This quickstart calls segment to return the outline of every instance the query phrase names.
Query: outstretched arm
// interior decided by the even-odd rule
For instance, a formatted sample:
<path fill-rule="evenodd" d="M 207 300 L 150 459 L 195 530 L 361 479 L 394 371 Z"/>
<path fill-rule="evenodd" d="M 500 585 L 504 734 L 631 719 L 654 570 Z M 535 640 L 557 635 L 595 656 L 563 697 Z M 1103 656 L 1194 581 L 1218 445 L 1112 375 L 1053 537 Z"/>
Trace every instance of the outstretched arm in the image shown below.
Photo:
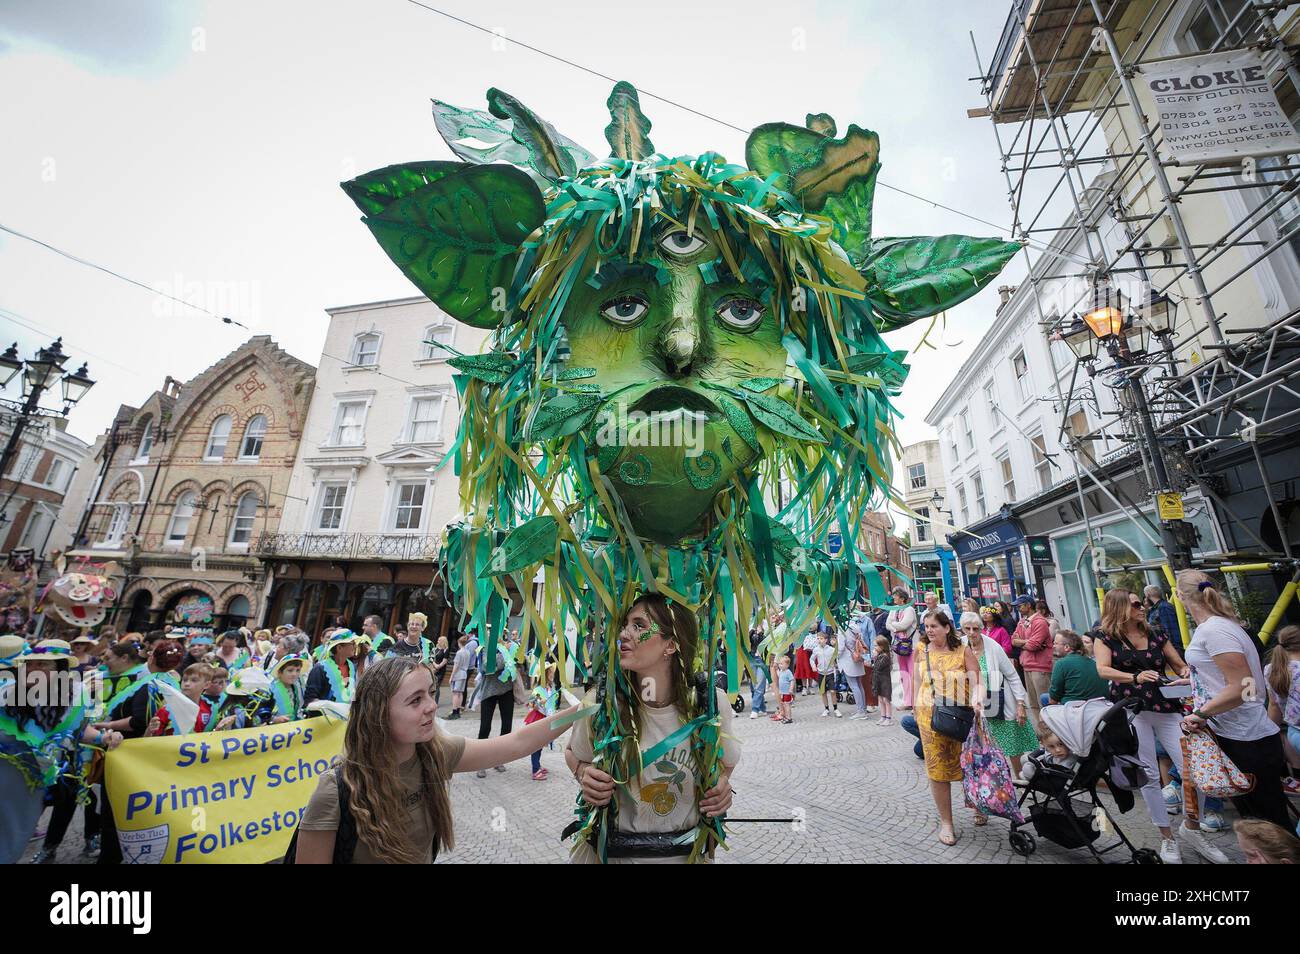
<path fill-rule="evenodd" d="M 573 706 L 555 715 L 538 721 L 503 736 L 481 740 L 466 740 L 465 749 L 454 771 L 460 773 L 476 771 L 522 758 L 542 748 L 566 732 L 572 723 L 562 718 L 575 712 L 578 707 Z M 559 728 L 552 727 L 557 721 L 561 723 Z"/>

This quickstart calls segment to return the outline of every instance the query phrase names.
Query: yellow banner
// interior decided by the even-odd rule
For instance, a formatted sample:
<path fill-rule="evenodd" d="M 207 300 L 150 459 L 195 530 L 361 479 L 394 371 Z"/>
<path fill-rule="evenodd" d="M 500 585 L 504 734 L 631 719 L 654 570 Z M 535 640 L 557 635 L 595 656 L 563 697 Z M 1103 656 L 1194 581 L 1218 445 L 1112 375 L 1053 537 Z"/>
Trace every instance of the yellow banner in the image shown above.
<path fill-rule="evenodd" d="M 107 755 L 105 766 L 107 786 L 125 863 L 264 863 L 282 857 L 322 773 L 338 761 L 347 723 L 314 719 L 236 730 L 128 740 Z"/>

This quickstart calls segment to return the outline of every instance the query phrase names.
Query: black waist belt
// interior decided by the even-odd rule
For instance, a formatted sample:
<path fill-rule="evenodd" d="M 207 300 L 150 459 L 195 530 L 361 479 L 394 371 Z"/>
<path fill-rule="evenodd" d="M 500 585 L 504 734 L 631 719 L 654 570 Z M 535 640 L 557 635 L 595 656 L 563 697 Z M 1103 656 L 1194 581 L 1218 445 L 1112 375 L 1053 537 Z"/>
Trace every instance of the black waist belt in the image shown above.
<path fill-rule="evenodd" d="M 694 828 L 677 832 L 655 833 L 611 832 L 607 836 L 606 849 L 608 858 L 652 858 L 686 856 L 693 850 L 694 838 Z M 678 842 L 678 839 L 690 839 Z"/>
<path fill-rule="evenodd" d="M 633 857 L 654 858 L 688 856 L 693 849 L 694 839 L 695 828 L 676 832 L 656 833 L 610 832 L 606 841 L 606 853 L 608 858 L 626 858 Z M 566 839 L 579 831 L 582 823 L 574 820 L 561 834 L 561 840 Z M 588 843 L 594 851 L 599 843 L 600 827 L 593 827 Z M 682 843 L 676 843 L 679 839 L 683 839 Z"/>

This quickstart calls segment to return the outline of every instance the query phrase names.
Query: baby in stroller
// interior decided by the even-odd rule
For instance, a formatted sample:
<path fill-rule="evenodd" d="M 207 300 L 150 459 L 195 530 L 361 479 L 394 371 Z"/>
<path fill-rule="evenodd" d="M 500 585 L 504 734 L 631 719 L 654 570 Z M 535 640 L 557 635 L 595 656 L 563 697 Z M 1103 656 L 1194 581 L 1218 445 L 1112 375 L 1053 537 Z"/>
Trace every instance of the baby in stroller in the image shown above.
<path fill-rule="evenodd" d="M 1099 864 L 1107 852 L 1124 846 L 1136 863 L 1159 863 L 1158 855 L 1148 849 L 1136 849 L 1096 794 L 1104 780 L 1120 813 L 1128 812 L 1134 805 L 1133 791 L 1146 783 L 1146 775 L 1137 758 L 1138 742 L 1131 723 L 1136 711 L 1131 699 L 1115 705 L 1101 698 L 1044 707 L 1040 713 L 1042 725 L 1038 736 L 1044 748 L 1028 754 L 1022 776 L 1027 783 L 1020 800 L 1022 810 L 1028 800 L 1027 821 L 1038 835 L 1067 848 L 1087 847 Z M 1026 857 L 1037 849 L 1034 837 L 1014 823 L 1008 839 L 1013 850 Z M 1112 831 L 1120 840 L 1100 851 L 1094 845 L 1102 831 Z"/>
<path fill-rule="evenodd" d="M 1045 725 L 1041 725 L 1035 730 L 1042 748 L 1029 753 L 1022 768 L 1021 777 L 1026 781 L 1030 781 L 1041 768 L 1048 766 L 1072 776 L 1080 759 L 1057 734 Z"/>

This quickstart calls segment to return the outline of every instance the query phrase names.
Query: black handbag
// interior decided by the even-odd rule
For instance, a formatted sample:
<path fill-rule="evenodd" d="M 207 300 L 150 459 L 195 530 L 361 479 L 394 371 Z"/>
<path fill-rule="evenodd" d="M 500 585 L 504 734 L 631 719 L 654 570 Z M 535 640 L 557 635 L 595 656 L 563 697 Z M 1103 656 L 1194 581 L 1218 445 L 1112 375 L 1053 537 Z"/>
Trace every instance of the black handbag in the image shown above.
<path fill-rule="evenodd" d="M 934 703 L 931 718 L 931 730 L 959 742 L 964 742 L 969 735 L 973 726 L 975 714 L 973 706 L 965 706 L 946 703 L 939 703 L 927 646 L 925 651 L 927 671 Z"/>

